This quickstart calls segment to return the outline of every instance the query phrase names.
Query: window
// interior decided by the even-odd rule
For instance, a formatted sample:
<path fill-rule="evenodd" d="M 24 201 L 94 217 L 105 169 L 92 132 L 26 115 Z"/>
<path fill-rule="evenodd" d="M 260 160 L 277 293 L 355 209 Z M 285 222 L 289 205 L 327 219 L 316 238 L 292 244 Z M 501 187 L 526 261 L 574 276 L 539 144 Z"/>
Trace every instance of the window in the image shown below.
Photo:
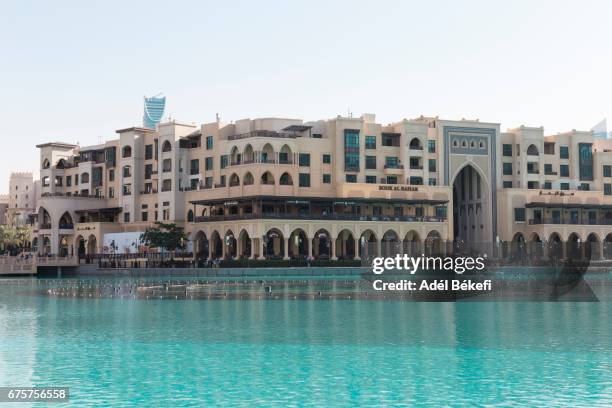
<path fill-rule="evenodd" d="M 365 168 L 368 169 L 376 169 L 376 156 L 366 156 L 365 159 Z"/>
<path fill-rule="evenodd" d="M 114 169 L 110 169 L 108 175 L 108 177 L 110 182 L 114 181 L 115 177 L 115 174 Z"/>
<path fill-rule="evenodd" d="M 145 168 L 144 174 L 144 178 L 147 179 L 151 179 L 152 171 L 152 164 L 146 164 L 144 170 Z"/>
<path fill-rule="evenodd" d="M 172 180 L 170 179 L 164 179 L 162 183 L 162 192 L 164 192 L 171 191 L 172 187 Z"/>
<path fill-rule="evenodd" d="M 89 183 L 89 173 L 82 173 L 81 178 L 81 183 L 84 184 Z"/>
<path fill-rule="evenodd" d="M 147 145 L 145 145 L 145 160 L 149 160 L 153 159 L 153 145 L 151 144 Z"/>
<path fill-rule="evenodd" d="M 376 184 L 376 176 L 368 175 L 366 175 L 365 178 L 365 182 L 369 184 Z"/>
<path fill-rule="evenodd" d="M 544 186 L 543 187 L 544 189 L 548 189 L 548 190 L 552 189 L 552 183 L 548 181 L 546 182 L 544 182 Z"/>
<path fill-rule="evenodd" d="M 569 157 L 569 147 L 567 146 L 560 146 L 559 150 L 561 159 L 568 159 Z"/>
<path fill-rule="evenodd" d="M 190 162 L 190 175 L 195 175 L 199 174 L 199 160 L 197 159 L 192 159 Z"/>
<path fill-rule="evenodd" d="M 310 187 L 310 174 L 308 173 L 299 173 L 299 187 Z"/>
<path fill-rule="evenodd" d="M 588 143 L 579 143 L 578 147 L 579 153 L 579 176 L 580 180 L 587 181 L 593 181 L 593 159 L 592 144 Z"/>
<path fill-rule="evenodd" d="M 124 212 L 124 222 L 130 222 L 130 213 L 128 212 Z"/>
<path fill-rule="evenodd" d="M 554 173 L 553 174 L 552 164 L 544 164 L 544 173 L 547 175 L 553 175 Z"/>
<path fill-rule="evenodd" d="M 222 155 L 220 158 L 220 168 L 223 169 L 227 167 L 228 165 L 228 155 Z"/>
<path fill-rule="evenodd" d="M 66 176 L 66 186 L 69 187 L 72 185 L 72 177 L 70 176 Z"/>
<path fill-rule="evenodd" d="M 376 149 L 376 136 L 366 136 L 365 139 L 365 148 L 368 149 Z"/>
<path fill-rule="evenodd" d="M 415 176 L 411 176 L 409 179 L 409 184 L 412 185 L 423 185 L 423 181 L 422 177 Z"/>
<path fill-rule="evenodd" d="M 386 158 L 385 156 L 385 168 L 399 168 L 399 161 L 398 157 L 391 156 L 387 156 Z"/>
<path fill-rule="evenodd" d="M 162 152 L 170 152 L 172 149 L 171 143 L 167 140 L 162 144 Z"/>
<path fill-rule="evenodd" d="M 211 188 L 213 184 L 213 177 L 206 177 L 205 180 L 205 185 L 207 188 Z"/>
<path fill-rule="evenodd" d="M 206 149 L 209 150 L 213 149 L 213 136 L 207 136 L 206 139 Z"/>
<path fill-rule="evenodd" d="M 172 159 L 164 159 L 162 163 L 162 170 L 164 173 L 169 172 L 171 172 L 172 168 Z"/>
<path fill-rule="evenodd" d="M 205 158 L 205 170 L 208 171 L 213 170 L 213 157 L 209 157 Z"/>
<path fill-rule="evenodd" d="M 190 180 L 190 189 L 192 190 L 196 190 L 198 189 L 198 185 L 199 181 L 198 178 L 194 178 Z"/>
<path fill-rule="evenodd" d="M 108 198 L 114 198 L 114 187 L 109 187 L 108 190 Z"/>
<path fill-rule="evenodd" d="M 322 159 L 323 164 L 330 164 L 331 162 L 331 155 L 329 154 L 323 154 Z"/>
<path fill-rule="evenodd" d="M 435 178 L 429 178 L 428 182 L 430 186 L 436 186 L 437 184 L 437 179 Z"/>
<path fill-rule="evenodd" d="M 147 194 L 153 193 L 152 192 L 152 183 L 145 183 L 144 188 L 144 193 Z"/>
<path fill-rule="evenodd" d="M 538 189 L 539 187 L 539 183 L 536 181 L 528 181 L 528 185 L 527 188 L 530 189 Z"/>
<path fill-rule="evenodd" d="M 435 153 L 436 151 L 436 141 L 434 140 L 428 140 L 428 152 L 431 153 Z"/>
<path fill-rule="evenodd" d="M 357 181 L 357 176 L 354 174 L 346 174 L 346 182 L 349 183 L 356 183 Z"/>
<path fill-rule="evenodd" d="M 381 137 L 382 141 L 382 146 L 391 147 L 398 147 L 400 144 L 400 135 L 398 134 L 387 133 L 383 133 Z"/>
<path fill-rule="evenodd" d="M 124 184 L 122 189 L 123 193 L 123 195 L 131 195 L 131 184 Z"/>
<path fill-rule="evenodd" d="M 612 177 L 612 166 L 610 165 L 604 165 L 603 168 L 603 176 L 606 177 Z"/>
<path fill-rule="evenodd" d="M 612 195 L 612 184 L 607 183 L 605 184 L 604 185 L 604 195 Z"/>
<path fill-rule="evenodd" d="M 555 144 L 551 142 L 545 142 L 544 145 L 544 154 L 549 155 L 554 155 L 555 153 Z"/>
<path fill-rule="evenodd" d="M 55 179 L 55 186 L 61 187 L 63 183 L 63 178 L 60 176 L 56 176 Z"/>
<path fill-rule="evenodd" d="M 512 144 L 503 144 L 503 156 L 510 157 L 512 157 Z"/>
<path fill-rule="evenodd" d="M 129 166 L 124 166 L 123 169 L 123 177 L 131 177 L 131 167 Z"/>
<path fill-rule="evenodd" d="M 309 167 L 310 165 L 310 154 L 308 153 L 300 153 L 299 156 L 299 166 L 305 167 Z"/>
<path fill-rule="evenodd" d="M 514 216 L 515 222 L 525 222 L 525 208 L 515 208 L 514 211 Z"/>
<path fill-rule="evenodd" d="M 331 182 L 331 174 L 323 174 L 323 178 L 322 182 L 325 184 L 330 184 Z"/>
<path fill-rule="evenodd" d="M 169 220 L 170 216 L 170 214 L 169 209 L 163 209 L 163 213 L 162 211 L 163 216 L 163 220 Z"/>
<path fill-rule="evenodd" d="M 560 166 L 560 176 L 563 177 L 569 177 L 569 165 L 565 165 L 563 164 L 561 165 Z"/>
<path fill-rule="evenodd" d="M 579 187 L 579 190 L 585 191 L 589 191 L 590 189 L 590 184 L 588 183 L 581 183 Z"/>
<path fill-rule="evenodd" d="M 436 172 L 436 159 L 429 159 L 428 162 L 429 172 Z"/>
<path fill-rule="evenodd" d="M 503 175 L 512 175 L 513 171 L 512 163 L 503 163 Z"/>
<path fill-rule="evenodd" d="M 512 188 L 512 181 L 503 181 L 503 188 Z"/>
<path fill-rule="evenodd" d="M 322 138 L 322 134 L 318 133 L 313 133 L 312 135 L 312 139 L 313 138 L 321 139 Z"/>
<path fill-rule="evenodd" d="M 360 166 L 359 135 L 359 130 L 344 129 L 344 143 L 345 165 L 345 171 L 359 171 Z"/>
<path fill-rule="evenodd" d="M 561 182 L 563 183 L 560 183 L 560 190 L 569 190 L 570 188 L 570 187 L 569 183 L 565 182 Z"/>
<path fill-rule="evenodd" d="M 387 176 L 386 179 L 386 184 L 397 184 L 397 176 Z"/>
<path fill-rule="evenodd" d="M 148 220 L 148 212 L 142 212 L 141 217 L 143 222 L 147 222 Z"/>
<path fill-rule="evenodd" d="M 132 150 L 130 146 L 124 146 L 122 150 L 122 157 L 124 158 L 128 158 L 132 156 Z"/>

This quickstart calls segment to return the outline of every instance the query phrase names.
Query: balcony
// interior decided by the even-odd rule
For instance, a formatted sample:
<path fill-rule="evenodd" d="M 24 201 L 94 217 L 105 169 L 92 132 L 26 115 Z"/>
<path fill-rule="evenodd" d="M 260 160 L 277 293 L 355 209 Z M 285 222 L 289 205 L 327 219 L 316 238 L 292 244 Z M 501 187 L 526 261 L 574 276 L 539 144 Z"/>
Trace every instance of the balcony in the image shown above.
<path fill-rule="evenodd" d="M 530 225 L 544 225 L 548 224 L 557 225 L 612 225 L 612 219 L 582 219 L 572 219 L 550 218 L 545 218 L 541 219 L 530 219 L 529 222 Z"/>
<path fill-rule="evenodd" d="M 408 167 L 412 170 L 421 170 L 423 169 L 423 165 L 411 165 Z"/>
<path fill-rule="evenodd" d="M 437 217 L 429 216 L 425 217 L 409 216 L 396 216 L 344 214 L 311 214 L 289 213 L 272 213 L 252 214 L 236 214 L 205 216 L 201 216 L 195 217 L 195 222 L 209 222 L 228 221 L 252 219 L 265 219 L 310 220 L 357 221 L 392 222 L 446 222 L 446 219 Z"/>
<path fill-rule="evenodd" d="M 288 133 L 272 131 L 262 130 L 256 130 L 258 131 L 253 131 L 246 133 L 228 136 L 228 140 L 232 141 L 233 140 L 239 140 L 249 138 L 257 137 L 278 138 L 287 138 L 294 139 L 300 137 L 300 135 L 293 133 Z"/>
<path fill-rule="evenodd" d="M 71 223 L 61 223 L 63 224 L 59 224 L 59 229 L 68 230 L 70 230 L 74 228 L 74 225 Z"/>

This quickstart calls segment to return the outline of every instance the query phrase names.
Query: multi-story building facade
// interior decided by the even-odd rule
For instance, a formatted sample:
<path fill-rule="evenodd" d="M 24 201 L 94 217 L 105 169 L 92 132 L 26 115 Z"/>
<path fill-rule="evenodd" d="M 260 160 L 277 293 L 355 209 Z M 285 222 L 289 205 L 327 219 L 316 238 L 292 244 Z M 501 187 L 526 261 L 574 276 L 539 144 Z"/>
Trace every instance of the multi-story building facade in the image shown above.
<path fill-rule="evenodd" d="M 32 172 L 11 172 L 9 180 L 8 207 L 6 210 L 6 223 L 13 227 L 22 227 L 31 224 L 32 219 L 32 215 L 36 213 L 37 201 L 40 193 L 38 179 L 36 181 Z"/>
<path fill-rule="evenodd" d="M 544 252 L 549 242 L 598 243 L 612 241 L 612 190 L 612 141 L 595 138 L 592 132 L 577 132 L 544 137 L 543 129 L 522 127 L 501 133 L 499 124 L 468 120 L 455 121 L 424 117 L 382 125 L 370 113 L 357 118 L 343 117 L 310 122 L 279 118 L 245 119 L 227 125 L 218 121 L 197 126 L 172 122 L 160 124 L 156 129 L 130 128 L 117 131 L 119 137 L 102 145 L 83 147 L 62 143 L 39 144 L 41 159 L 41 194 L 36 235 L 39 251 L 64 254 L 108 252 L 104 234 L 142 231 L 156 220 L 184 225 L 196 257 L 288 257 L 303 256 L 357 259 L 365 255 L 448 250 L 450 241 L 489 248 L 502 242 L 540 242 Z"/>

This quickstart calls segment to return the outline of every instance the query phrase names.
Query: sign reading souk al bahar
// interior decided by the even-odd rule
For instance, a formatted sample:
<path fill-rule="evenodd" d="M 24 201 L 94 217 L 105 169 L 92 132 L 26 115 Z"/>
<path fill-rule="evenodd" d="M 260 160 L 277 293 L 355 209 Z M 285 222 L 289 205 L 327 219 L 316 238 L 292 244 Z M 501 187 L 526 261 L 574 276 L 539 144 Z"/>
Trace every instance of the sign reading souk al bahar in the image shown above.
<path fill-rule="evenodd" d="M 414 186 L 394 185 L 379 185 L 378 188 L 381 191 L 408 191 L 413 192 L 418 191 L 418 187 Z"/>

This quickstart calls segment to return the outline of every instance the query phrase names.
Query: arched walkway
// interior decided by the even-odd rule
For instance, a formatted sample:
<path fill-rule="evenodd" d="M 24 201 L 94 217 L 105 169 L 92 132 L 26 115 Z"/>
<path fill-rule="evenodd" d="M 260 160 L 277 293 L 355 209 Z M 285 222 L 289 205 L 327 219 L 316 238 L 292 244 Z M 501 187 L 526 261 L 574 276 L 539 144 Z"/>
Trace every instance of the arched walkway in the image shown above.
<path fill-rule="evenodd" d="M 88 255 L 92 255 L 97 253 L 97 241 L 96 236 L 92 234 L 88 237 L 87 242 L 87 253 Z"/>
<path fill-rule="evenodd" d="M 355 249 L 355 240 L 353 235 L 351 231 L 347 229 L 343 229 L 338 235 L 336 242 L 336 257 L 339 259 L 354 259 L 356 254 Z"/>
<path fill-rule="evenodd" d="M 288 243 L 290 244 L 288 249 L 290 258 L 298 258 L 302 259 L 308 257 L 309 253 L 308 243 L 308 239 L 306 233 L 301 229 L 295 229 L 290 235 Z"/>
<path fill-rule="evenodd" d="M 560 237 L 556 232 L 550 235 L 548 242 L 548 256 L 551 261 L 560 261 L 563 257 L 563 245 L 562 241 Z"/>
<path fill-rule="evenodd" d="M 425 255 L 430 256 L 438 255 L 442 254 L 443 244 L 442 238 L 440 233 L 436 230 L 431 230 L 428 234 L 425 240 Z"/>
<path fill-rule="evenodd" d="M 283 235 L 281 231 L 275 228 L 268 231 L 264 237 L 263 246 L 264 244 L 264 256 L 267 258 L 278 259 L 282 259 L 284 256 L 284 239 Z"/>
<path fill-rule="evenodd" d="M 260 155 L 261 163 L 274 163 L 275 159 L 274 154 L 275 156 L 274 150 L 271 144 L 270 143 L 266 143 L 263 148 Z"/>
<path fill-rule="evenodd" d="M 244 229 L 239 233 L 238 244 L 238 248 L 239 258 L 247 258 L 251 257 L 252 253 L 252 244 L 251 239 L 247 231 Z"/>
<path fill-rule="evenodd" d="M 279 182 L 280 185 L 293 185 L 293 181 L 291 175 L 287 172 L 286 172 L 281 175 Z"/>
<path fill-rule="evenodd" d="M 578 234 L 574 233 L 569 235 L 566 245 L 566 254 L 568 258 L 574 260 L 578 260 L 582 258 L 582 254 L 583 244 Z"/>
<path fill-rule="evenodd" d="M 233 173 L 230 177 L 229 182 L 229 186 L 231 187 L 240 185 L 240 180 L 239 176 L 235 173 Z"/>
<path fill-rule="evenodd" d="M 611 233 L 607 235 L 606 236 L 603 243 L 603 253 L 604 259 L 608 260 L 612 259 L 612 233 Z"/>
<path fill-rule="evenodd" d="M 600 259 L 601 249 L 601 244 L 598 237 L 595 233 L 590 233 L 585 242 L 585 256 L 587 259 L 598 260 Z"/>
<path fill-rule="evenodd" d="M 195 235 L 193 243 L 194 253 L 196 260 L 205 260 L 209 258 L 209 243 L 206 234 L 202 231 L 198 231 Z"/>
<path fill-rule="evenodd" d="M 521 259 L 525 256 L 526 252 L 526 248 L 525 239 L 522 233 L 516 233 L 514 236 L 509 249 L 511 258 L 516 259 Z"/>
<path fill-rule="evenodd" d="M 492 220 L 488 218 L 490 213 L 488 193 L 489 189 L 484 177 L 478 169 L 471 164 L 467 164 L 457 174 L 453 181 L 453 222 L 454 240 L 458 248 L 469 253 L 473 249 L 479 250 L 479 246 L 492 241 L 490 235 L 490 231 Z"/>
<path fill-rule="evenodd" d="M 215 230 L 211 235 L 210 244 L 211 259 L 221 259 L 223 256 L 223 245 L 219 232 Z"/>
<path fill-rule="evenodd" d="M 254 178 L 251 172 L 248 172 L 244 175 L 243 180 L 243 185 L 253 185 L 254 183 Z"/>
<path fill-rule="evenodd" d="M 381 245 L 381 255 L 384 257 L 392 257 L 400 252 L 399 243 L 399 238 L 397 233 L 392 230 L 387 230 L 383 235 Z"/>
<path fill-rule="evenodd" d="M 528 243 L 529 251 L 530 258 L 537 259 L 542 258 L 544 253 L 544 249 L 542 240 L 536 232 L 531 237 Z"/>
<path fill-rule="evenodd" d="M 361 235 L 359 241 L 359 256 L 363 259 L 367 259 L 378 256 L 378 242 L 377 238 L 375 234 L 372 230 L 365 230 Z"/>
<path fill-rule="evenodd" d="M 237 241 L 232 231 L 228 230 L 225 234 L 224 238 L 225 254 L 225 258 L 230 259 L 235 259 L 237 256 Z"/>
<path fill-rule="evenodd" d="M 330 259 L 333 251 L 332 244 L 331 236 L 328 231 L 324 229 L 320 229 L 315 233 L 312 241 L 313 249 L 313 257 L 316 259 Z"/>
<path fill-rule="evenodd" d="M 70 214 L 66 210 L 60 218 L 59 223 L 59 229 L 71 229 L 74 227 L 72 218 Z"/>
<path fill-rule="evenodd" d="M 267 171 L 263 173 L 261 177 L 261 184 L 266 185 L 274 185 L 275 183 L 273 175 L 268 171 Z"/>
<path fill-rule="evenodd" d="M 413 256 L 417 256 L 421 255 L 422 251 L 422 245 L 420 237 L 417 231 L 412 230 L 407 232 L 404 238 L 403 247 L 403 252 L 408 255 Z"/>

